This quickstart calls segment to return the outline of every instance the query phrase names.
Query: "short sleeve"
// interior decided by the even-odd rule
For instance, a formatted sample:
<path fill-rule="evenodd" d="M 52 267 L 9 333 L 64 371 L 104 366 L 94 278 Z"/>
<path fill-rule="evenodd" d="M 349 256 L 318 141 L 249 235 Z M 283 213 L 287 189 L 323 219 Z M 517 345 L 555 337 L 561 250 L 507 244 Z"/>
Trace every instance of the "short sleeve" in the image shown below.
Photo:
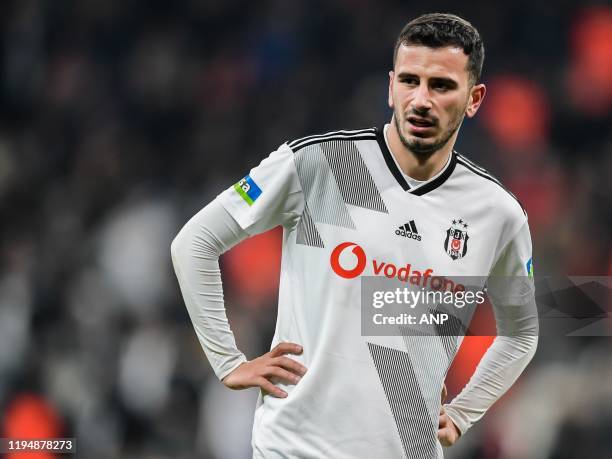
<path fill-rule="evenodd" d="M 284 143 L 240 180 L 220 194 L 218 198 L 222 205 L 246 232 L 251 235 L 258 234 L 280 225 L 287 227 L 294 227 L 297 223 L 304 207 L 304 199 L 295 164 L 293 151 Z"/>
<path fill-rule="evenodd" d="M 533 298 L 535 291 L 533 275 L 532 244 L 531 237 L 527 220 L 525 220 L 522 226 L 510 240 L 500 254 L 493 267 L 487 283 L 488 293 L 494 303 L 502 305 L 509 304 L 524 305 Z"/>

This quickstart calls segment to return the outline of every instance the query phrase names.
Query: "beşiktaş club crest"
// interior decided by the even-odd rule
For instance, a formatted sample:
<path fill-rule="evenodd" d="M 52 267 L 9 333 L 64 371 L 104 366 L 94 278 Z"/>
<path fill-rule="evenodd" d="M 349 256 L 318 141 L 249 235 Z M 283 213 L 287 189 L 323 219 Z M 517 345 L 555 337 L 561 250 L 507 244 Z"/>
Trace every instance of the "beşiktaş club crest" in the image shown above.
<path fill-rule="evenodd" d="M 469 237 L 467 233 L 468 224 L 461 219 L 457 220 L 453 220 L 451 226 L 447 231 L 447 235 L 444 243 L 444 247 L 448 255 L 454 260 L 464 257 L 467 252 L 467 244 Z"/>

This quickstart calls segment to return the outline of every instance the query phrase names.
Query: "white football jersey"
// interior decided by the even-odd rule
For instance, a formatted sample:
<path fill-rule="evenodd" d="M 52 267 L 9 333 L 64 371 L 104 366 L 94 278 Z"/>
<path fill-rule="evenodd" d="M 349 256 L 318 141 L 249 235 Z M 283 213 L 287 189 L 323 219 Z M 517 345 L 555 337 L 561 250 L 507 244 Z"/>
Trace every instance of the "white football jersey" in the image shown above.
<path fill-rule="evenodd" d="M 436 337 L 361 336 L 360 279 L 364 276 L 395 276 L 401 267 L 448 276 L 489 276 L 492 272 L 509 276 L 527 276 L 531 269 L 531 242 L 526 215 L 518 202 L 492 175 L 455 151 L 441 173 L 412 188 L 390 154 L 383 127 L 310 136 L 283 144 L 244 178 L 218 196 L 222 204 L 247 233 L 255 235 L 281 224 L 284 229 L 277 325 L 272 346 L 280 342 L 293 342 L 303 345 L 303 355 L 291 356 L 309 369 L 297 385 L 279 384 L 289 395 L 283 399 L 267 395 L 259 398 L 253 429 L 253 456 L 267 458 L 432 458 L 443 457 L 437 435 L 441 386 L 461 340 Z M 527 290 L 499 300 L 522 302 L 534 292 Z"/>

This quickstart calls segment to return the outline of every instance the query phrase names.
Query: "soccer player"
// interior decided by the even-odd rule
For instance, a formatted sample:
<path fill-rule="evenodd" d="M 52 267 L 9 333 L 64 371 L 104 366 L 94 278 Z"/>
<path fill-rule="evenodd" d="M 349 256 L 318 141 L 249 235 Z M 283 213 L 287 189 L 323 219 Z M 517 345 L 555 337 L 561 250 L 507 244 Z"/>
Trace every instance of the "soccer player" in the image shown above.
<path fill-rule="evenodd" d="M 389 124 L 379 128 L 337 131 L 305 137 L 285 143 L 198 213 L 183 228 L 172 243 L 173 262 L 185 302 L 199 340 L 218 378 L 229 388 L 261 387 L 251 439 L 255 458 L 323 457 L 328 458 L 442 458 L 442 447 L 454 444 L 516 380 L 535 353 L 537 330 L 531 262 L 531 240 L 526 215 L 517 200 L 491 174 L 453 149 L 464 116 L 473 117 L 483 101 L 486 86 L 479 82 L 485 50 L 478 32 L 468 21 L 450 14 L 427 14 L 406 24 L 395 44 L 393 70 L 389 72 L 388 102 L 394 113 Z M 499 333 L 463 391 L 451 402 L 441 407 L 440 397 L 446 373 L 460 343 L 435 337 L 374 337 L 361 335 L 360 285 L 363 276 L 395 275 L 391 267 L 410 266 L 411 276 L 508 276 L 528 279 L 520 289 L 489 286 Z M 283 248 L 277 323 L 271 351 L 249 362 L 237 348 L 225 312 L 218 256 L 246 238 L 278 226 L 283 225 Z"/>

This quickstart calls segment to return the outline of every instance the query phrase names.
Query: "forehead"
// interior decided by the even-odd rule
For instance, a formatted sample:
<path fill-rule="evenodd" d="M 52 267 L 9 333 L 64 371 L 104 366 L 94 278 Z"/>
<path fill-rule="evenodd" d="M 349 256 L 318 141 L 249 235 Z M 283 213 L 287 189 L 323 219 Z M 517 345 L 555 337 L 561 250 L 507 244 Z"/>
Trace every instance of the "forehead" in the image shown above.
<path fill-rule="evenodd" d="M 440 77 L 451 78 L 459 82 L 464 79 L 467 81 L 468 75 L 467 68 L 468 58 L 460 47 L 454 47 L 430 48 L 425 46 L 413 45 L 400 45 L 396 58 L 394 71 L 396 74 L 403 73 L 408 73 L 418 75 L 424 77 Z"/>

